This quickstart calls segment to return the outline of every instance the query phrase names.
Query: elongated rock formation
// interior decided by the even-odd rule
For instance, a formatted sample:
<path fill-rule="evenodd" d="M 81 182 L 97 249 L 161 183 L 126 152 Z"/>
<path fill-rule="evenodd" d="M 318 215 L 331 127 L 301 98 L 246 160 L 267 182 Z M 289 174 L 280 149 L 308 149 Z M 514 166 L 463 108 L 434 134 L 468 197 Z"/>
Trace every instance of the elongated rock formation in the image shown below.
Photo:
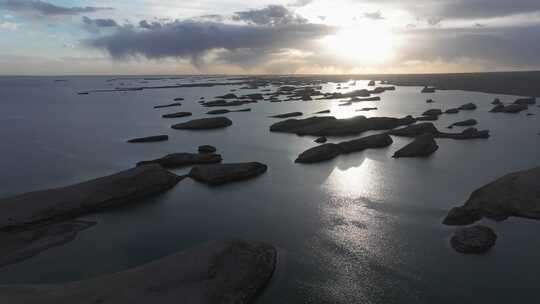
<path fill-rule="evenodd" d="M 179 182 L 182 178 L 157 165 L 146 165 L 123 171 L 115 174 L 60 188 L 31 192 L 0 200 L 0 229 L 10 227 L 23 226 L 51 220 L 73 218 L 94 211 L 105 208 L 118 206 L 131 203 L 142 197 L 162 192 L 171 188 Z"/>
<path fill-rule="evenodd" d="M 420 123 L 418 124 L 414 124 L 406 127 L 393 130 L 389 131 L 388 134 L 398 136 L 411 137 L 415 137 L 420 135 L 426 133 L 432 134 L 435 138 L 448 138 L 460 140 L 471 139 L 485 138 L 489 138 L 489 130 L 482 130 L 480 131 L 475 128 L 468 128 L 464 130 L 460 133 L 449 133 L 441 132 L 431 123 Z"/>
<path fill-rule="evenodd" d="M 137 304 L 157 303 L 162 304 L 174 304 L 178 303 L 191 304 L 231 303 L 242 304 L 252 303 L 256 296 L 260 294 L 271 278 L 275 268 L 277 252 L 273 246 L 263 243 L 239 241 L 213 241 L 160 259 L 153 262 L 124 271 L 75 282 L 57 284 L 13 285 L 0 285 L 0 302 L 14 304 L 54 304 L 92 303 Z"/>
<path fill-rule="evenodd" d="M 198 130 L 224 128 L 232 125 L 232 121 L 225 117 L 214 117 L 210 118 L 196 119 L 187 122 L 176 124 L 171 127 L 174 129 Z"/>
<path fill-rule="evenodd" d="M 175 168 L 193 165 L 196 164 L 201 164 L 218 163 L 222 161 L 221 155 L 212 153 L 173 153 L 157 159 L 146 161 L 137 162 L 137 166 L 152 164 L 158 164 L 165 168 Z"/>
<path fill-rule="evenodd" d="M 199 182 L 211 185 L 219 185 L 248 179 L 256 177 L 266 172 L 268 167 L 264 164 L 256 162 L 248 162 L 246 163 L 214 164 L 206 165 L 199 165 L 192 168 L 189 174 L 189 176 Z"/>
<path fill-rule="evenodd" d="M 320 162 L 332 159 L 341 154 L 345 154 L 362 151 L 369 148 L 382 148 L 391 145 L 393 141 L 388 134 L 375 134 L 377 135 L 372 135 L 353 140 L 342 142 L 337 144 L 331 143 L 316 146 L 305 151 L 300 154 L 295 161 L 297 163 L 313 163 Z"/>
<path fill-rule="evenodd" d="M 329 136 L 341 136 L 354 135 L 373 130 L 386 130 L 414 123 L 416 120 L 411 116 L 401 118 L 377 117 L 366 118 L 365 116 L 356 116 L 356 117 L 345 119 L 338 119 L 334 117 L 312 117 L 304 119 L 290 119 L 273 124 L 270 128 L 271 132 L 293 133 L 298 135 Z"/>
<path fill-rule="evenodd" d="M 131 139 L 126 142 L 130 143 L 144 143 L 153 142 L 166 141 L 170 138 L 166 135 L 155 135 L 157 136 L 152 136 L 137 138 Z"/>
<path fill-rule="evenodd" d="M 520 171 L 508 174 L 474 191 L 470 196 L 463 206 L 452 208 L 442 223 L 449 225 L 467 225 L 475 222 L 485 217 L 501 220 L 511 216 L 540 219 L 540 166 L 532 169 Z"/>

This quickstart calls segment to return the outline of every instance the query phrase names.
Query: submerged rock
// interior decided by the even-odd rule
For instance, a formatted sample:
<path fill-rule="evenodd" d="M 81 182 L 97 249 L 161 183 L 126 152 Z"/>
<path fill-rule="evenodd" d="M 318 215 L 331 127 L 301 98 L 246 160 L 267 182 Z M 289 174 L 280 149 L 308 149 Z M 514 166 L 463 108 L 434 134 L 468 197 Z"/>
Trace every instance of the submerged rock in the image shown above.
<path fill-rule="evenodd" d="M 178 106 L 181 106 L 181 103 L 173 103 L 169 104 L 161 105 L 154 106 L 154 109 L 163 108 Z"/>
<path fill-rule="evenodd" d="M 304 114 L 301 112 L 291 112 L 289 113 L 280 114 L 271 116 L 268 117 L 275 118 L 287 118 L 301 116 Z"/>
<path fill-rule="evenodd" d="M 232 303 L 239 304 L 250 304 L 263 290 L 270 280 L 275 268 L 277 257 L 277 250 L 269 244 L 232 240 L 230 241 L 214 241 L 170 255 L 152 262 L 123 271 L 76 282 L 53 284 L 0 285 L 0 302 L 13 304 L 50 303 L 66 304 L 71 303 L 121 303 L 144 304 L 148 303 L 175 304 L 180 302 L 188 304 Z"/>
<path fill-rule="evenodd" d="M 362 151 L 369 148 L 382 148 L 388 146 L 393 142 L 390 136 L 386 134 L 377 134 L 353 140 L 342 142 L 335 144 L 331 143 L 325 144 L 308 149 L 300 154 L 295 161 L 297 163 L 314 163 L 329 160 L 334 158 L 341 154 L 344 154 Z"/>
<path fill-rule="evenodd" d="M 218 150 L 213 146 L 209 145 L 202 145 L 198 147 L 198 152 L 201 153 L 214 153 Z"/>
<path fill-rule="evenodd" d="M 162 115 L 162 118 L 178 118 L 190 116 L 193 114 L 190 112 L 178 112 L 174 113 L 166 114 Z"/>
<path fill-rule="evenodd" d="M 449 108 L 451 109 L 447 109 L 444 113 L 449 114 L 456 114 L 460 111 L 459 110 L 458 108 Z"/>
<path fill-rule="evenodd" d="M 356 110 L 357 112 L 364 111 L 371 111 L 378 110 L 378 108 L 376 107 L 366 107 L 364 108 L 363 108 Z"/>
<path fill-rule="evenodd" d="M 457 251 L 461 253 L 468 254 L 481 254 L 486 252 L 494 246 L 496 242 L 497 237 L 494 231 L 489 227 L 480 225 L 476 225 L 476 226 L 459 229 L 459 230 L 455 232 L 450 241 L 452 247 Z"/>
<path fill-rule="evenodd" d="M 12 231 L 8 230 L 4 230 L 0 231 L 0 259 L 0 267 L 24 261 L 45 251 L 51 248 L 63 245 L 72 241 L 77 237 L 78 233 L 95 225 L 96 222 L 75 220 L 66 222 L 35 225 L 26 228 Z"/>
<path fill-rule="evenodd" d="M 520 171 L 508 174 L 474 191 L 470 196 L 463 206 L 452 208 L 442 223 L 449 225 L 465 225 L 470 224 L 484 217 L 500 220 L 505 219 L 510 216 L 540 219 L 540 166 L 532 169 Z"/>
<path fill-rule="evenodd" d="M 426 157 L 438 150 L 438 146 L 434 139 L 433 135 L 429 133 L 425 133 L 416 137 L 413 141 L 404 147 L 394 153 L 393 158 L 407 157 Z"/>
<path fill-rule="evenodd" d="M 461 121 L 451 124 L 453 125 L 448 126 L 448 128 L 453 128 L 455 126 L 472 126 L 477 125 L 477 121 L 474 119 L 470 119 L 462 121 Z"/>
<path fill-rule="evenodd" d="M 373 101 L 380 101 L 382 97 L 376 96 L 373 97 L 368 97 L 362 98 L 358 97 L 354 97 L 350 99 L 350 102 L 356 102 Z"/>
<path fill-rule="evenodd" d="M 499 100 L 501 99 L 495 98 L 491 104 L 496 105 L 502 104 L 503 103 Z"/>
<path fill-rule="evenodd" d="M 303 119 L 290 119 L 273 124 L 270 128 L 271 132 L 293 133 L 298 135 L 329 136 L 342 136 L 359 134 L 367 131 L 378 130 L 386 130 L 414 123 L 416 121 L 413 117 L 409 116 L 401 118 L 379 117 L 373 117 L 367 118 L 364 116 L 356 116 L 356 117 L 345 119 L 338 119 L 334 117 L 314 117 Z"/>
<path fill-rule="evenodd" d="M 428 116 L 424 116 L 416 117 L 415 119 L 418 121 L 437 121 L 439 118 L 439 116 L 435 115 L 430 115 Z"/>
<path fill-rule="evenodd" d="M 426 103 L 433 103 L 436 102 L 432 99 L 428 99 L 427 98 Z"/>
<path fill-rule="evenodd" d="M 184 99 L 185 98 L 177 97 L 179 98 L 174 98 L 174 101 L 183 101 Z"/>
<path fill-rule="evenodd" d="M 174 129 L 179 129 L 198 130 L 211 129 L 224 128 L 232 125 L 232 121 L 225 117 L 214 117 L 210 118 L 206 118 L 193 120 L 187 122 L 176 124 L 171 127 Z"/>
<path fill-rule="evenodd" d="M 158 164 L 165 168 L 175 168 L 197 164 L 218 163 L 222 161 L 221 155 L 217 154 L 210 153 L 206 154 L 194 153 L 173 153 L 157 159 L 146 161 L 137 162 L 137 166 L 152 164 Z"/>
<path fill-rule="evenodd" d="M 100 178 L 60 188 L 31 192 L 0 200 L 0 229 L 7 227 L 28 225 L 51 220 L 72 218 L 104 208 L 114 207 L 133 202 L 140 198 L 165 191 L 177 184 L 182 178 L 166 170 L 158 165 L 145 165 Z"/>
<path fill-rule="evenodd" d="M 219 185 L 252 178 L 259 176 L 267 171 L 267 165 L 257 162 L 248 162 L 246 163 L 216 164 L 208 165 L 201 165 L 193 167 L 188 175 L 197 181 L 211 185 Z"/>
<path fill-rule="evenodd" d="M 131 139 L 126 142 L 130 143 L 142 143 L 153 142 L 166 141 L 170 138 L 166 135 L 158 135 L 154 136 L 144 137 Z"/>

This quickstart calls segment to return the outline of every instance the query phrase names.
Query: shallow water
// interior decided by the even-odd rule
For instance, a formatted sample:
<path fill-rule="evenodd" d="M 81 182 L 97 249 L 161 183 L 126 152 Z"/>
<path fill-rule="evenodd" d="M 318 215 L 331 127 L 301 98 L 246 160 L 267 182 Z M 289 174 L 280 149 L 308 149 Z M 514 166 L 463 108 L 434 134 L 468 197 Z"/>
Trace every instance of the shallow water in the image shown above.
<path fill-rule="evenodd" d="M 164 194 L 130 206 L 84 217 L 100 223 L 80 234 L 74 242 L 49 250 L 24 262 L 0 269 L 0 283 L 45 283 L 78 280 L 125 269 L 212 239 L 235 238 L 265 241 L 274 244 L 280 251 L 278 269 L 270 285 L 257 303 L 478 303 L 539 302 L 537 270 L 540 266 L 540 241 L 537 237 L 540 221 L 512 218 L 500 223 L 484 221 L 498 232 L 497 245 L 485 256 L 468 256 L 455 253 L 448 245 L 448 239 L 455 228 L 442 225 L 441 221 L 450 207 L 462 204 L 474 189 L 508 172 L 540 165 L 540 107 L 530 107 L 533 116 L 488 113 L 494 97 L 510 102 L 518 97 L 458 91 L 440 91 L 434 94 L 420 94 L 419 87 L 402 87 L 383 93 L 381 101 L 356 103 L 342 108 L 339 100 L 248 104 L 252 111 L 226 114 L 235 123 L 227 129 L 212 131 L 186 131 L 169 129 L 171 124 L 205 116 L 207 110 L 197 103 L 200 97 L 211 99 L 239 86 L 163 89 L 78 95 L 77 91 L 111 88 L 106 77 L 67 77 L 68 82 L 56 82 L 50 77 L 0 77 L 0 152 L 0 198 L 23 192 L 65 185 L 124 170 L 141 160 L 151 159 L 175 152 L 195 152 L 198 145 L 209 144 L 216 146 L 226 162 L 259 161 L 269 165 L 269 171 L 258 179 L 212 188 L 186 179 Z M 268 127 L 277 120 L 268 115 L 297 111 L 307 114 L 330 108 L 335 117 L 419 115 L 427 109 L 456 107 L 468 102 L 476 102 L 478 110 L 443 116 L 434 124 L 442 131 L 452 122 L 473 118 L 479 121 L 478 129 L 490 129 L 490 139 L 460 141 L 438 138 L 439 150 L 427 159 L 394 159 L 390 156 L 411 139 L 395 137 L 391 147 L 340 156 L 332 161 L 310 165 L 293 164 L 297 154 L 314 145 L 313 138 L 269 132 Z M 168 133 L 169 142 L 145 144 L 126 144 L 128 138 Z M 146 85 L 137 80 L 120 80 L 125 86 L 189 83 L 192 78 L 149 81 Z M 162 114 L 181 110 L 193 112 L 193 118 L 161 119 Z M 185 97 L 180 108 L 153 109 L 154 105 L 170 103 L 174 97 Z M 371 106 L 378 107 L 377 111 L 357 112 L 353 110 Z M 336 84 L 329 83 L 323 89 L 334 92 Z M 364 87 L 368 81 L 358 81 L 355 89 Z M 257 90 L 238 90 L 237 94 L 253 93 Z M 437 101 L 433 104 L 425 104 L 427 97 Z M 463 129 L 455 126 L 454 133 Z M 344 138 L 330 138 L 336 142 Z"/>

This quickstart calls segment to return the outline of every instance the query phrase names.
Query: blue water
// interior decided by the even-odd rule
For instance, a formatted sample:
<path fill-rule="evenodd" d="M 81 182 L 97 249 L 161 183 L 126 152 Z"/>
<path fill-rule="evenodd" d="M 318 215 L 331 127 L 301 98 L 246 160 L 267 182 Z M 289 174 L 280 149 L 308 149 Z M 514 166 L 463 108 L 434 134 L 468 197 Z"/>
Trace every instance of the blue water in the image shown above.
<path fill-rule="evenodd" d="M 76 95 L 80 91 L 126 86 L 173 84 L 206 80 L 199 78 L 153 80 L 143 83 L 138 79 L 107 82 L 110 77 L 63 77 L 67 82 L 55 82 L 51 77 L 0 77 L 0 169 L 0 197 L 41 189 L 65 185 L 109 174 L 132 167 L 137 162 L 175 152 L 195 152 L 198 145 L 209 144 L 216 146 L 226 162 L 259 161 L 269 165 L 269 171 L 258 179 L 212 188 L 186 179 L 166 193 L 123 208 L 83 217 L 100 222 L 67 245 L 54 248 L 26 261 L 0 269 L 0 283 L 44 283 L 78 280 L 125 269 L 213 239 L 236 238 L 269 242 L 279 249 L 278 268 L 272 281 L 257 303 L 539 303 L 537 271 L 540 265 L 539 221 L 514 218 L 501 222 L 484 221 L 498 232 L 497 245 L 485 256 L 469 256 L 456 253 L 448 246 L 448 239 L 455 228 L 442 225 L 441 221 L 450 207 L 462 204 L 474 189 L 506 173 L 540 165 L 540 107 L 530 107 L 533 116 L 488 113 L 494 97 L 508 103 L 518 97 L 458 91 L 440 91 L 434 94 L 420 94 L 419 87 L 402 87 L 383 93 L 381 101 L 357 103 L 347 107 L 339 107 L 340 100 L 249 104 L 252 112 L 226 114 L 234 123 L 227 129 L 211 131 L 184 131 L 170 129 L 171 124 L 207 115 L 197 101 L 203 96 L 208 100 L 239 87 L 180 88 Z M 474 101 L 479 109 L 441 117 L 435 124 L 441 131 L 454 122 L 475 117 L 479 122 L 478 129 L 490 129 L 492 136 L 488 139 L 461 141 L 438 139 L 439 150 L 428 159 L 394 159 L 390 156 L 411 139 L 395 137 L 391 147 L 342 156 L 320 164 L 300 165 L 293 162 L 299 153 L 314 145 L 313 138 L 269 132 L 269 126 L 275 122 L 269 115 L 297 111 L 307 114 L 330 108 L 336 117 L 418 115 L 430 108 L 450 108 Z M 128 138 L 168 133 L 170 141 L 150 144 L 126 144 Z M 193 112 L 193 118 L 161 119 L 162 114 L 181 110 Z M 170 103 L 177 97 L 183 97 L 182 107 L 154 110 L 153 105 Z M 380 110 L 369 112 L 353 112 L 360 108 L 375 106 Z M 324 91 L 335 91 L 337 83 L 324 84 Z M 237 94 L 254 94 L 257 90 L 238 90 Z M 367 81 L 358 81 L 355 89 L 366 87 Z M 425 104 L 427 98 L 435 98 L 436 104 Z M 335 143 L 345 138 L 330 138 Z M 173 171 L 180 174 L 189 169 Z M 219 83 L 227 78 L 215 78 Z"/>

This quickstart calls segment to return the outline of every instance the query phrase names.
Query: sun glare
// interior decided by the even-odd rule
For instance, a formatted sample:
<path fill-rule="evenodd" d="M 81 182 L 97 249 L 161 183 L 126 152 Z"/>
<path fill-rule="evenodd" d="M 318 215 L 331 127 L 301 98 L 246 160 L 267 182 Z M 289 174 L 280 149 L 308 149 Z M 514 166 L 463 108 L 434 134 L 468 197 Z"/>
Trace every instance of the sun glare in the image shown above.
<path fill-rule="evenodd" d="M 370 26 L 370 24 L 365 24 L 361 26 L 357 25 L 343 28 L 333 35 L 328 36 L 321 40 L 323 47 L 332 54 L 345 60 L 351 63 L 364 64 L 378 64 L 386 62 L 394 56 L 398 41 L 396 36 L 388 29 L 375 26 Z"/>

